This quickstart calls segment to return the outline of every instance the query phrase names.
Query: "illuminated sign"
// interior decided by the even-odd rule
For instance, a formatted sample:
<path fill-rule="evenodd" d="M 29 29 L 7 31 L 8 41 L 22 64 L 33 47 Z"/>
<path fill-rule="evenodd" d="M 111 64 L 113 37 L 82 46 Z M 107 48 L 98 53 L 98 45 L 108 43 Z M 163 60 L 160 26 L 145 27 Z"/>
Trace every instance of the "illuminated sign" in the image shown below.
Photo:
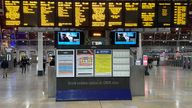
<path fill-rule="evenodd" d="M 3 2 L 4 1 L 0 1 L 0 15 L 4 14 L 3 13 L 3 4 L 2 6 Z"/>
<path fill-rule="evenodd" d="M 40 16 L 41 20 L 41 26 L 54 26 L 55 18 L 54 19 L 55 13 L 54 14 L 55 10 L 55 5 L 54 7 L 55 3 L 54 1 L 40 1 L 40 8 L 41 16 L 40 14 L 41 18 Z"/>
<path fill-rule="evenodd" d="M 160 0 L 154 1 L 156 0 L 140 1 L 142 2 L 129 0 L 127 1 L 73 1 L 65 0 L 67 1 L 61 0 L 4 0 L 4 5 L 0 4 L 0 16 L 3 12 L 3 8 L 5 11 L 5 22 L 4 20 L 6 26 L 10 26 L 39 27 L 37 26 L 44 27 L 64 27 L 68 28 L 70 27 L 85 28 L 90 27 L 97 28 L 102 27 L 100 28 L 108 27 L 109 29 L 121 27 L 130 28 L 134 28 L 157 27 L 174 27 L 187 26 L 189 17 L 189 9 L 188 5 L 191 3 L 186 0 Z"/>
<path fill-rule="evenodd" d="M 5 3 L 5 7 L 6 15 L 5 13 L 6 20 L 5 24 L 8 26 L 19 26 L 20 24 L 20 0 L 13 0 L 15 1 L 11 0 L 6 0 Z"/>
<path fill-rule="evenodd" d="M 187 5 L 188 7 L 187 3 L 174 3 L 174 26 L 185 26 L 187 23 Z"/>
<path fill-rule="evenodd" d="M 23 19 L 22 17 L 23 21 L 23 24 L 21 25 L 26 26 L 38 26 L 38 18 L 37 20 L 38 17 L 38 13 L 37 15 L 38 9 L 38 2 L 37 1 L 27 0 L 29 1 L 25 0 L 23 2 Z"/>
<path fill-rule="evenodd" d="M 89 26 L 89 22 L 88 18 L 90 17 L 89 12 L 89 2 L 75 2 L 75 26 L 77 27 L 81 26 L 86 27 L 84 26 Z"/>
<path fill-rule="evenodd" d="M 171 3 L 158 3 L 158 13 L 157 11 L 158 17 L 158 27 L 170 27 L 171 25 L 171 9 L 172 11 L 171 7 Z"/>
<path fill-rule="evenodd" d="M 155 3 L 143 2 L 141 6 L 141 26 L 144 27 L 154 27 L 155 25 L 154 21 L 155 23 Z"/>
<path fill-rule="evenodd" d="M 72 26 L 72 21 L 73 23 L 72 16 L 73 16 L 72 13 L 73 15 L 72 10 L 72 2 L 58 2 L 58 26 Z"/>
<path fill-rule="evenodd" d="M 106 6 L 104 2 L 92 2 L 92 27 L 104 27 L 105 25 L 105 18 L 106 20 L 105 14 L 105 10 L 106 12 L 105 6 Z"/>
<path fill-rule="evenodd" d="M 109 15 L 108 13 L 109 19 L 108 25 L 109 27 L 116 26 L 121 26 L 122 24 L 122 3 L 118 3 L 117 1 L 117 3 L 111 2 L 109 2 L 108 6 L 109 4 Z"/>
<path fill-rule="evenodd" d="M 131 2 L 126 2 L 125 5 L 125 27 L 138 27 L 138 23 L 139 19 L 138 21 L 139 17 L 139 3 Z"/>

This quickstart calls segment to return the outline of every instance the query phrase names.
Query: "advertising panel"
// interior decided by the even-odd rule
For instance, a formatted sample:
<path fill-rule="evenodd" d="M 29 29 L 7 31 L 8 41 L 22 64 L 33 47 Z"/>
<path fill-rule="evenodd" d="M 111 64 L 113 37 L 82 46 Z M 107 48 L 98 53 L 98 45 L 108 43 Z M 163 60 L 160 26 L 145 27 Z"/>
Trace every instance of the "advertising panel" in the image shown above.
<path fill-rule="evenodd" d="M 93 57 L 94 51 L 91 49 L 84 49 L 86 50 L 80 49 L 82 50 L 77 50 L 76 53 L 76 76 L 78 77 L 82 77 L 93 76 Z"/>
<path fill-rule="evenodd" d="M 57 65 L 56 63 L 57 68 L 56 71 L 57 71 L 56 73 L 56 77 L 74 77 L 74 50 L 58 50 L 57 53 L 57 57 L 56 61 Z"/>
<path fill-rule="evenodd" d="M 95 76 L 112 76 L 112 51 L 110 50 L 95 50 Z"/>
<path fill-rule="evenodd" d="M 113 52 L 113 77 L 129 77 L 130 75 L 130 51 L 128 50 L 124 50 L 114 49 Z"/>

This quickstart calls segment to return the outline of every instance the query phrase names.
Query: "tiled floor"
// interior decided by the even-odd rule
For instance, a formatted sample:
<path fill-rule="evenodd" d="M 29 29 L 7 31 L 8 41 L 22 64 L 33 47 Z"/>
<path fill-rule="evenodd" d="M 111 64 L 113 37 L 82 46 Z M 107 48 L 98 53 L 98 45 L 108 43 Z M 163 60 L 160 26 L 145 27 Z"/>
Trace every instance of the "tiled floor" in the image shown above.
<path fill-rule="evenodd" d="M 186 70 L 181 69 L 183 68 L 175 67 L 157 67 L 159 68 L 154 67 L 150 72 L 150 76 L 145 76 L 145 92 L 146 96 L 134 97 L 132 101 L 128 100 L 120 101 L 77 101 L 71 102 L 73 101 L 61 102 L 55 102 L 55 99 L 51 99 L 47 98 L 47 77 L 40 77 L 36 76 L 36 67 L 37 66 L 33 65 L 29 67 L 28 72 L 24 75 L 22 75 L 19 68 L 14 69 L 9 71 L 8 78 L 4 79 L 0 78 L 0 108 L 192 108 L 192 71 Z M 0 70 L 0 73 L 2 73 L 2 70 Z"/>

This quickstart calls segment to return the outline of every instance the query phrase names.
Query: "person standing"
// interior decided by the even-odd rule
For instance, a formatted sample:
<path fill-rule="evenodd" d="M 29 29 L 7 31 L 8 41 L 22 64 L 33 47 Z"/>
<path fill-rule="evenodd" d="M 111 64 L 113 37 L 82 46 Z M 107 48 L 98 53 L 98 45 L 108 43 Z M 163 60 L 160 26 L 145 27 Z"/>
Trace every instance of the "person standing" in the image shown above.
<path fill-rule="evenodd" d="M 7 71 L 8 65 L 8 61 L 5 59 L 4 59 L 1 64 L 1 68 L 3 68 L 3 78 L 5 78 L 6 77 L 7 79 Z"/>

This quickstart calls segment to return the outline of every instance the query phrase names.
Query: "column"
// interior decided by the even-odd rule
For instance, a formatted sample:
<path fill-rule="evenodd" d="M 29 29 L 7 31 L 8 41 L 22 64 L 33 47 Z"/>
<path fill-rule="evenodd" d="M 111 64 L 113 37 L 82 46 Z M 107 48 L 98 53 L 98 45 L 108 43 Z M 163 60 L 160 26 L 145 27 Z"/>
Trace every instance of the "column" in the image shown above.
<path fill-rule="evenodd" d="M 42 76 L 43 74 L 43 32 L 38 32 L 38 63 L 37 70 L 38 74 L 37 72 L 38 76 Z"/>
<path fill-rule="evenodd" d="M 142 58 L 142 33 L 139 33 L 139 47 L 137 47 L 137 60 L 141 60 Z"/>

